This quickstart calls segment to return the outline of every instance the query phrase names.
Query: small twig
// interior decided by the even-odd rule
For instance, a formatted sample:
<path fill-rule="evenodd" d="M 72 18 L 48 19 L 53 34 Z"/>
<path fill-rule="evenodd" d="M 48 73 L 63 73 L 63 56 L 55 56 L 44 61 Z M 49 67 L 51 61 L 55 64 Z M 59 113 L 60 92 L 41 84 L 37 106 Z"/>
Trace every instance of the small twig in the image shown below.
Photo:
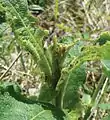
<path fill-rule="evenodd" d="M 6 71 L 1 75 L 0 80 L 4 79 L 3 78 L 12 67 L 21 55 L 22 53 L 21 51 L 16 58 L 10 65 Z"/>
<path fill-rule="evenodd" d="M 26 69 L 24 62 L 23 55 L 21 54 L 20 58 L 23 69 L 25 72 L 26 73 L 27 72 Z M 18 53 L 22 50 L 21 49 L 19 45 L 16 45 L 16 46 Z"/>

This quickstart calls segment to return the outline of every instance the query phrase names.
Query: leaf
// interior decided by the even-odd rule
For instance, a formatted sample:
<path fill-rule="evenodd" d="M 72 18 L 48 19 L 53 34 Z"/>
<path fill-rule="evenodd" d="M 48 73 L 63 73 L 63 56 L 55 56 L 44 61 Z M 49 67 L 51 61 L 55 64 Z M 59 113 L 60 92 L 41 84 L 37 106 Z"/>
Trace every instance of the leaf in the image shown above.
<path fill-rule="evenodd" d="M 109 32 L 105 32 L 103 33 L 102 33 L 97 41 L 99 44 L 99 45 L 103 45 L 104 44 L 108 41 L 110 41 L 110 33 Z"/>
<path fill-rule="evenodd" d="M 85 66 L 85 64 L 82 64 L 88 60 L 96 59 L 96 54 L 94 54 L 94 51 L 96 52 L 93 48 L 92 46 L 92 51 L 93 50 L 92 52 L 88 50 L 88 49 L 83 52 L 81 49 L 84 45 L 84 42 L 80 41 L 82 42 L 78 42 L 74 47 L 70 49 L 66 58 L 65 63 L 68 64 L 68 67 L 63 69 L 61 73 L 61 76 L 59 81 L 57 85 L 57 89 L 56 90 L 60 91 L 61 89 L 61 107 L 64 108 L 62 107 L 70 109 L 74 108 L 78 108 L 80 105 L 80 103 L 78 91 L 80 86 L 82 86 L 86 79 Z M 78 107 L 76 107 L 77 105 Z"/>
<path fill-rule="evenodd" d="M 86 79 L 85 67 L 84 63 L 83 65 L 76 68 L 70 71 L 66 70 L 62 72 L 61 79 L 58 84 L 57 86 L 57 90 L 61 90 L 61 101 L 60 99 L 61 103 L 61 107 L 63 108 L 74 109 L 79 107 L 80 106 L 81 108 L 80 103 L 79 95 L 78 91 L 80 86 L 84 84 L 82 83 L 84 83 Z"/>
<path fill-rule="evenodd" d="M 107 116 L 102 119 L 103 120 L 110 120 L 110 115 Z"/>
<path fill-rule="evenodd" d="M 101 60 L 101 61 L 103 68 L 103 72 L 104 72 L 106 76 L 110 78 L 110 60 Z"/>
<path fill-rule="evenodd" d="M 71 57 L 76 56 L 82 55 L 81 54 L 81 49 L 85 44 L 85 42 L 83 41 L 78 41 L 74 47 L 70 49 L 69 54 Z"/>
<path fill-rule="evenodd" d="M 104 110 L 110 110 L 110 103 L 102 103 L 98 105 L 99 107 L 100 108 Z"/>
<path fill-rule="evenodd" d="M 81 114 L 80 110 L 72 110 L 72 111 L 68 113 L 69 120 L 78 120 L 80 118 L 80 114 Z"/>
<path fill-rule="evenodd" d="M 6 9 L 7 16 L 6 16 L 8 21 L 12 28 L 12 30 L 14 34 L 15 38 L 19 44 L 23 47 L 29 52 L 30 52 L 34 59 L 36 63 L 38 63 L 39 66 L 42 71 L 43 73 L 44 71 L 46 78 L 47 76 L 47 81 L 48 83 L 51 77 L 51 65 L 50 67 L 49 62 L 45 54 L 44 53 L 43 45 L 43 41 L 42 41 L 45 35 L 47 35 L 47 32 L 35 27 L 35 21 L 36 19 L 31 16 L 28 11 L 28 4 L 27 0 L 1 0 L 3 5 L 4 5 Z"/>
<path fill-rule="evenodd" d="M 81 48 L 85 45 L 84 41 L 79 41 L 74 45 L 74 47 L 71 48 L 68 53 L 66 57 L 65 62 L 64 62 L 64 65 L 70 64 L 70 61 L 73 60 L 75 57 L 80 56 L 82 53 L 81 52 Z M 68 40 L 68 39 L 67 39 Z M 68 42 L 68 41 L 67 42 Z"/>
<path fill-rule="evenodd" d="M 78 47 L 80 51 L 78 52 L 80 53 L 79 56 L 76 57 L 74 54 L 75 50 L 72 51 L 72 56 L 75 56 L 76 58 L 77 59 L 73 59 L 70 64 L 69 64 L 67 68 L 64 69 L 64 72 L 62 69 L 62 74 L 60 79 L 57 85 L 57 89 L 61 89 L 62 93 L 62 99 L 61 97 L 62 101 L 61 99 L 64 108 L 70 108 L 74 106 L 75 106 L 75 104 L 79 102 L 76 102 L 80 100 L 78 100 L 77 91 L 79 87 L 79 86 L 83 84 L 83 83 L 86 78 L 85 70 L 81 68 L 80 69 L 80 65 L 81 65 L 88 60 L 100 60 L 102 58 L 110 60 L 108 59 L 110 59 L 109 55 L 110 51 L 110 44 L 108 41 L 106 44 L 100 47 L 98 46 L 84 46 L 82 50 L 81 51 L 81 47 Z M 71 99 L 72 97 L 72 101 Z M 68 59 L 68 56 L 67 57 Z"/>
<path fill-rule="evenodd" d="M 45 0 L 39 0 L 39 4 L 41 7 L 45 7 L 47 3 L 47 1 Z"/>
<path fill-rule="evenodd" d="M 49 87 L 48 85 L 44 84 L 41 88 L 39 97 L 38 98 L 39 101 L 48 102 L 52 101 L 53 97 L 54 99 L 56 95 L 56 93 L 54 89 Z"/>
<path fill-rule="evenodd" d="M 90 37 L 89 33 L 86 32 L 82 34 L 84 39 L 85 40 L 89 40 L 90 38 Z"/>
<path fill-rule="evenodd" d="M 91 96 L 88 94 L 83 94 L 82 101 L 83 104 L 85 105 L 89 105 L 91 102 Z"/>
<path fill-rule="evenodd" d="M 79 104 L 79 100 L 80 102 L 79 97 L 78 91 L 80 86 L 83 85 L 84 81 L 85 83 L 86 77 L 85 68 L 83 64 L 82 66 L 81 66 L 78 68 L 72 71 L 70 71 L 72 72 L 68 74 L 70 74 L 68 78 L 68 83 L 65 84 L 67 84 L 66 87 L 66 88 L 64 92 L 66 92 L 62 94 L 64 94 L 63 104 L 64 102 L 64 108 L 66 108 L 70 109 L 74 107 L 75 105 Z"/>
<path fill-rule="evenodd" d="M 110 60 L 110 54 L 109 56 L 110 52 L 110 41 L 107 42 L 107 43 L 97 49 L 99 49 L 99 54 L 101 55 L 101 59 L 108 60 Z"/>
<path fill-rule="evenodd" d="M 74 41 L 74 37 L 72 36 L 64 36 L 66 37 L 61 37 L 63 38 L 59 39 L 59 43 L 65 44 L 69 44 L 73 42 Z"/>
<path fill-rule="evenodd" d="M 14 84 L 3 84 L 1 85 L 0 86 L 0 119 L 3 120 L 66 120 L 66 117 L 62 110 L 56 108 L 52 105 L 48 103 L 39 102 L 37 101 L 33 101 L 29 99 L 28 99 L 20 94 L 20 92 L 19 94 L 17 89 L 17 92 L 15 91 L 17 88 L 13 86 L 17 86 Z"/>

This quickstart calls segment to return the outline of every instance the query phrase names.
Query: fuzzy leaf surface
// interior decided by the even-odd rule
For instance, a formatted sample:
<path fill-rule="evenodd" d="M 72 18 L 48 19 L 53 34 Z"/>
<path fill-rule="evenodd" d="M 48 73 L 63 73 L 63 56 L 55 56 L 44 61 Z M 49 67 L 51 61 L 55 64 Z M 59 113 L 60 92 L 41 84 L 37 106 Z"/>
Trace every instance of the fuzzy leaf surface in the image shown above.
<path fill-rule="evenodd" d="M 48 103 L 45 103 L 31 100 L 24 97 L 20 94 L 18 86 L 17 86 L 14 84 L 3 84 L 5 85 L 0 85 L 0 119 L 3 120 L 66 120 L 65 114 L 61 110 L 56 108 L 52 105 Z"/>

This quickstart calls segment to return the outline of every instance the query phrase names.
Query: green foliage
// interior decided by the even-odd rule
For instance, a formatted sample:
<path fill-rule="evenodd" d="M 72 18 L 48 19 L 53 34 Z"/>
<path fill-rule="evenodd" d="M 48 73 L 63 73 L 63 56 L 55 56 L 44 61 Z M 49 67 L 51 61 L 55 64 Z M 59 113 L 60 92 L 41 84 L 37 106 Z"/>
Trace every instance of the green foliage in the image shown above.
<path fill-rule="evenodd" d="M 6 21 L 5 12 L 5 11 L 2 5 L 1 4 L 0 2 L 0 24 L 1 24 Z"/>
<path fill-rule="evenodd" d="M 71 70 L 69 72 L 67 68 L 64 73 L 62 69 L 62 75 L 58 83 L 57 88 L 58 90 L 59 88 L 59 92 L 61 89 L 61 93 L 60 93 L 62 97 L 61 96 L 61 100 L 62 108 L 66 108 L 70 109 L 75 108 L 73 109 L 78 108 L 75 106 L 79 106 L 80 103 L 78 91 L 80 86 L 82 86 L 86 79 L 85 66 L 86 65 L 82 65 L 80 66 L 79 64 L 79 67 L 74 69 L 74 68 Z M 75 57 L 77 57 L 81 55 L 81 49 L 84 44 L 81 42 L 77 42 L 77 43 L 74 47 L 70 48 L 69 52 L 68 52 L 66 57 L 65 60 L 64 65 L 66 66 L 70 64 L 70 61 L 75 59 Z M 63 39 L 64 44 L 68 42 L 69 44 L 74 41 L 72 40 L 74 39 L 72 39 L 68 37 L 66 40 Z"/>
<path fill-rule="evenodd" d="M 102 60 L 101 62 L 103 66 L 103 72 L 104 72 L 106 76 L 110 78 L 110 60 Z"/>
<path fill-rule="evenodd" d="M 91 102 L 91 96 L 88 94 L 83 94 L 82 101 L 83 104 L 85 105 L 89 105 Z"/>
<path fill-rule="evenodd" d="M 101 55 L 101 59 L 108 60 L 110 60 L 109 52 L 110 50 L 110 41 L 108 41 L 108 42 L 99 48 L 99 54 Z"/>
<path fill-rule="evenodd" d="M 98 105 L 99 107 L 100 108 L 104 110 L 110 110 L 110 103 L 102 103 Z M 110 118 L 110 113 L 109 115 L 103 118 L 102 120 L 109 120 Z"/>
<path fill-rule="evenodd" d="M 8 45 L 4 45 L 5 36 L 4 31 L 8 25 L 11 30 L 10 34 L 13 34 L 14 38 L 10 38 L 13 42 L 15 39 L 17 43 L 28 52 L 32 55 L 34 61 L 39 67 L 41 71 L 45 75 L 44 80 L 44 84 L 41 88 L 40 93 L 38 100 L 43 101 L 43 102 L 34 101 L 30 99 L 28 99 L 21 95 L 21 91 L 18 86 L 13 84 L 3 85 L 0 86 L 1 95 L 0 93 L 0 119 L 6 120 L 8 118 L 9 120 L 20 119 L 28 119 L 32 120 L 36 119 L 64 120 L 65 114 L 60 110 L 56 108 L 57 107 L 61 109 L 69 109 L 69 113 L 70 119 L 78 120 L 84 106 L 81 105 L 81 101 L 79 92 L 79 88 L 82 87 L 85 82 L 86 78 L 86 61 L 102 60 L 103 71 L 106 76 L 110 77 L 109 63 L 110 59 L 110 35 L 108 32 L 102 33 L 97 41 L 100 45 L 93 44 L 92 40 L 89 40 L 90 35 L 86 32 L 80 35 L 80 39 L 75 36 L 67 36 L 60 38 L 53 36 L 53 43 L 44 48 L 44 40 L 48 35 L 48 30 L 45 30 L 38 26 L 36 26 L 37 19 L 31 15 L 28 6 L 27 0 L 1 0 L 0 8 L 2 8 L 0 11 L 1 16 L 0 19 L 2 20 L 0 24 L 0 43 L 1 41 L 0 50 L 0 56 L 2 52 Z M 59 1 L 57 0 L 55 2 L 55 24 L 58 18 L 59 12 L 58 8 L 59 6 Z M 82 101 L 86 103 L 87 107 L 91 101 L 87 102 L 84 98 L 89 98 L 93 96 L 83 96 Z M 66 31 L 68 29 L 63 25 L 58 27 Z M 42 7 L 45 1 L 41 0 L 39 2 Z M 47 102 L 52 102 L 56 107 L 50 104 Z M 13 35 L 8 35 L 11 36 Z"/>
<path fill-rule="evenodd" d="M 15 84 L 8 83 L 6 84 L 2 84 L 0 87 L 0 119 L 3 120 L 16 120 L 14 119 L 19 120 L 19 119 L 24 120 L 37 120 L 35 119 L 40 120 L 66 120 L 66 117 L 64 113 L 60 110 L 56 108 L 52 105 L 51 104 L 41 103 L 37 101 L 33 101 L 28 99 L 21 95 L 20 90 L 18 93 L 18 89 L 21 89 Z"/>
<path fill-rule="evenodd" d="M 105 117 L 101 120 L 109 120 L 110 119 L 110 115 Z"/>
<path fill-rule="evenodd" d="M 80 108 L 80 110 L 78 109 L 76 110 L 71 110 L 73 111 L 69 112 L 68 116 L 69 118 L 69 120 L 78 120 L 80 118 L 81 110 Z M 80 107 L 80 106 L 79 105 L 79 107 Z"/>
<path fill-rule="evenodd" d="M 56 91 L 52 88 L 50 87 L 46 84 L 44 84 L 41 88 L 40 94 L 38 98 L 39 101 L 49 102 L 53 100 L 54 99 L 56 95 Z M 48 96 L 48 97 L 47 98 L 47 96 Z"/>
<path fill-rule="evenodd" d="M 35 19 L 28 13 L 28 6 L 27 1 L 21 0 L 18 1 L 18 0 L 11 1 L 11 0 L 6 1 L 2 0 L 4 6 L 6 6 L 5 8 L 7 12 L 7 16 L 8 22 L 10 22 L 12 29 L 12 30 L 14 33 L 15 37 L 20 44 L 27 50 L 31 53 L 34 58 L 35 61 L 39 63 L 39 66 L 43 72 L 44 72 L 47 77 L 47 79 L 48 83 L 51 77 L 51 70 L 48 59 L 47 58 L 44 53 L 43 45 L 42 44 L 42 40 L 44 37 L 46 32 L 43 31 L 38 29 L 34 31 L 33 27 L 32 29 L 33 23 L 34 21 L 35 23 Z M 41 37 L 39 39 L 39 36 L 43 36 Z"/>
<path fill-rule="evenodd" d="M 99 45 L 103 45 L 108 41 L 110 41 L 110 36 L 109 32 L 104 32 L 106 33 L 101 34 L 97 41 L 99 44 Z"/>
<path fill-rule="evenodd" d="M 67 109 L 78 108 L 76 107 L 79 103 L 77 102 L 80 102 L 79 94 L 78 93 L 79 87 L 83 85 L 86 79 L 85 66 L 86 65 L 82 65 L 82 66 L 76 69 L 71 71 L 69 74 L 69 75 L 67 79 L 68 83 L 66 83 L 64 84 L 64 88 L 65 90 L 63 92 L 63 96 L 64 96 L 62 100 L 63 104 L 64 104 L 63 108 L 69 108 Z"/>
<path fill-rule="evenodd" d="M 99 107 L 102 109 L 106 110 L 110 110 L 110 103 L 101 103 L 100 105 L 99 103 Z"/>
<path fill-rule="evenodd" d="M 38 3 L 41 7 L 45 7 L 47 2 L 47 0 L 39 0 L 39 3 Z"/>

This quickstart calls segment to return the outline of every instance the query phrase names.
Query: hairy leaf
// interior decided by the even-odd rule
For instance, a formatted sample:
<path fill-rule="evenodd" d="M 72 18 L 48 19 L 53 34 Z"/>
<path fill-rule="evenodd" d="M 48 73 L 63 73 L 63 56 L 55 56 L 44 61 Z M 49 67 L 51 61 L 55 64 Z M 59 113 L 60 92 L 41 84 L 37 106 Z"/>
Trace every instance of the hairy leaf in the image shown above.
<path fill-rule="evenodd" d="M 38 100 L 45 102 L 49 102 L 53 100 L 51 99 L 54 99 L 56 95 L 56 93 L 54 89 L 49 87 L 48 85 L 44 84 L 41 88 L 39 98 L 38 96 Z"/>
<path fill-rule="evenodd" d="M 43 30 L 39 29 L 41 28 L 34 27 L 36 19 L 30 15 L 28 9 L 28 5 L 27 0 L 2 0 L 2 3 L 5 8 L 6 14 L 7 19 L 12 28 L 12 30 L 15 36 L 15 38 L 18 42 L 22 46 L 29 52 L 30 52 L 34 59 L 36 63 L 38 63 L 41 69 L 45 74 L 47 78 L 47 81 L 48 83 L 51 78 L 51 65 L 50 67 L 49 62 L 45 54 L 43 47 L 43 39 L 46 34 L 47 36 L 47 32 Z"/>
<path fill-rule="evenodd" d="M 63 93 L 64 91 L 62 101 L 63 99 L 62 103 L 63 101 L 63 107 L 66 108 L 70 109 L 76 107 L 77 104 L 78 106 L 80 99 L 79 101 L 79 96 L 78 91 L 80 86 L 82 86 L 86 79 L 86 76 L 85 69 L 84 65 L 70 72 L 68 77 L 66 81 L 68 82 L 65 82 L 64 86 L 63 90 L 64 88 Z"/>
<path fill-rule="evenodd" d="M 85 65 L 80 65 L 86 60 L 83 60 L 82 52 L 81 49 L 83 45 L 84 47 L 84 43 L 82 42 L 78 42 L 74 47 L 70 49 L 67 55 L 66 60 L 64 64 L 68 64 L 69 63 L 68 67 L 69 65 L 69 67 L 62 69 L 61 76 L 59 81 L 57 85 L 57 89 L 60 90 L 61 90 L 61 107 L 67 108 L 69 109 L 78 108 L 75 106 L 77 106 L 81 105 L 78 103 L 80 103 L 78 91 L 80 86 L 82 86 L 82 85 L 84 82 L 86 78 L 85 67 Z M 72 67 L 70 64 L 74 64 Z M 81 59 L 80 57 L 81 55 Z"/>
<path fill-rule="evenodd" d="M 65 120 L 66 118 L 65 114 L 60 110 L 56 108 L 52 105 L 48 103 L 39 102 L 37 101 L 33 101 L 29 99 L 26 98 L 20 94 L 19 87 L 15 84 L 3 84 L 1 85 L 0 86 L 0 119 L 3 120 Z"/>

